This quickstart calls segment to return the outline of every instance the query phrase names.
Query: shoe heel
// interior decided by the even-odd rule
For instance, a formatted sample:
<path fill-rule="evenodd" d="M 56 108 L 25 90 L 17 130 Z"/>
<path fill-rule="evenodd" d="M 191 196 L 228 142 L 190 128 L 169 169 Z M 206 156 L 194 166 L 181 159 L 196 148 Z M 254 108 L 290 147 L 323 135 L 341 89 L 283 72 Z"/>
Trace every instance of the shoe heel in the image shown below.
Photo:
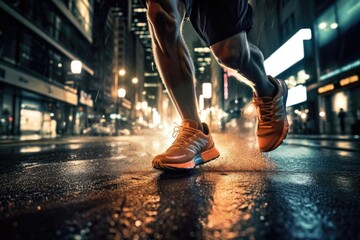
<path fill-rule="evenodd" d="M 214 147 L 210 149 L 201 153 L 201 157 L 205 163 L 206 162 L 212 160 L 218 157 L 219 157 L 220 154 L 218 150 Z"/>
<path fill-rule="evenodd" d="M 214 147 L 195 156 L 194 159 L 195 166 L 202 164 L 203 164 L 210 161 L 215 159 L 220 156 L 220 154 L 218 150 Z"/>

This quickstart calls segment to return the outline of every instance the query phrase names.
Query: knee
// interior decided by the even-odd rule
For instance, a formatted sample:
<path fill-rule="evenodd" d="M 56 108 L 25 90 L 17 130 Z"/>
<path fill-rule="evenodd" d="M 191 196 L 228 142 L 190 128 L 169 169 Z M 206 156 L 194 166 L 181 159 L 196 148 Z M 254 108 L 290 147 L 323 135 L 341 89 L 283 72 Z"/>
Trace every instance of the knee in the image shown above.
<path fill-rule="evenodd" d="M 229 68 L 240 70 L 246 68 L 250 59 L 250 52 L 248 48 L 243 49 L 239 48 L 229 47 L 224 47 L 216 56 L 220 64 L 221 64 Z"/>
<path fill-rule="evenodd" d="M 180 31 L 180 26 L 179 13 L 167 11 L 162 4 L 162 3 L 150 1 L 148 7 L 147 16 L 148 20 L 151 24 L 155 31 L 158 36 L 160 34 L 167 37 L 173 37 L 177 35 Z"/>

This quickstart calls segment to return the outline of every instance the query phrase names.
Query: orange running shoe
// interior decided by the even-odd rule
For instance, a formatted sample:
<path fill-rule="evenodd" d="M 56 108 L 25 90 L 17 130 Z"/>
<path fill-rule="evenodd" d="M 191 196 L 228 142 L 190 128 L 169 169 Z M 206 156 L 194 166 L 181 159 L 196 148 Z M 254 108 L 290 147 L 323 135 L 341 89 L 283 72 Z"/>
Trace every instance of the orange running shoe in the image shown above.
<path fill-rule="evenodd" d="M 158 155 L 153 159 L 152 164 L 155 169 L 164 170 L 189 170 L 194 168 L 198 165 L 206 163 L 216 158 L 220 155 L 219 151 L 215 147 L 214 142 L 211 135 L 207 124 L 203 123 L 202 124 L 204 131 L 198 130 L 198 125 L 196 122 L 189 120 L 184 120 L 181 125 L 176 127 L 173 134 L 177 134 L 176 138 L 170 147 L 162 154 Z"/>
<path fill-rule="evenodd" d="M 282 81 L 272 77 L 268 75 L 268 77 L 271 82 L 275 87 L 277 89 L 277 93 L 274 98 L 268 97 L 256 97 L 255 95 L 253 101 L 257 109 L 258 121 L 258 126 L 256 134 L 257 134 L 259 147 L 261 151 L 266 152 L 271 151 L 275 149 L 281 145 L 287 134 L 289 126 L 287 119 L 286 107 L 286 103 L 288 92 L 286 84 Z"/>

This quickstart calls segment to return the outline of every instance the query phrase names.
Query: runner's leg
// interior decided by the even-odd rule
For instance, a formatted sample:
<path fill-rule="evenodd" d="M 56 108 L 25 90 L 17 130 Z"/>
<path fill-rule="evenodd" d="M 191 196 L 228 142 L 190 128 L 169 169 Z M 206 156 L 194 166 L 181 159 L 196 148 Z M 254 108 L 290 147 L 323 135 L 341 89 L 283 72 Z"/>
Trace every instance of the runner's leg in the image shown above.
<path fill-rule="evenodd" d="M 185 13 L 185 4 L 180 0 L 147 0 L 148 13 L 147 11 L 150 32 L 152 39 L 152 45 L 156 63 L 162 79 L 182 119 L 187 119 L 192 120 L 198 123 L 199 128 L 201 128 L 201 121 L 199 117 L 194 85 L 194 68 L 190 54 L 182 36 L 181 31 Z"/>
<path fill-rule="evenodd" d="M 276 92 L 275 87 L 271 83 L 267 77 L 264 66 L 264 60 L 263 56 L 261 52 L 255 45 L 248 43 L 247 38 L 246 32 L 241 32 L 231 37 L 219 42 L 212 45 L 211 49 L 213 53 L 217 59 L 224 67 L 229 68 L 237 72 L 247 79 L 249 81 L 243 80 L 243 81 L 252 87 L 256 92 L 257 96 L 261 97 L 266 96 L 273 97 Z"/>

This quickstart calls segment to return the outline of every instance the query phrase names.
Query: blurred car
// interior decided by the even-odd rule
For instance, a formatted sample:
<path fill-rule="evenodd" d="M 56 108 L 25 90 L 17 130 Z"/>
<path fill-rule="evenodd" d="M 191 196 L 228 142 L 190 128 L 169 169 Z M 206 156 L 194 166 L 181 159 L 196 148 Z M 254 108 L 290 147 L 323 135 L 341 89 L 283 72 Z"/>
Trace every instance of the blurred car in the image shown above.
<path fill-rule="evenodd" d="M 99 136 L 111 136 L 115 135 L 115 128 L 113 124 L 110 124 L 105 122 L 103 123 L 95 123 L 91 125 L 93 126 L 84 129 L 83 132 L 84 135 Z"/>

